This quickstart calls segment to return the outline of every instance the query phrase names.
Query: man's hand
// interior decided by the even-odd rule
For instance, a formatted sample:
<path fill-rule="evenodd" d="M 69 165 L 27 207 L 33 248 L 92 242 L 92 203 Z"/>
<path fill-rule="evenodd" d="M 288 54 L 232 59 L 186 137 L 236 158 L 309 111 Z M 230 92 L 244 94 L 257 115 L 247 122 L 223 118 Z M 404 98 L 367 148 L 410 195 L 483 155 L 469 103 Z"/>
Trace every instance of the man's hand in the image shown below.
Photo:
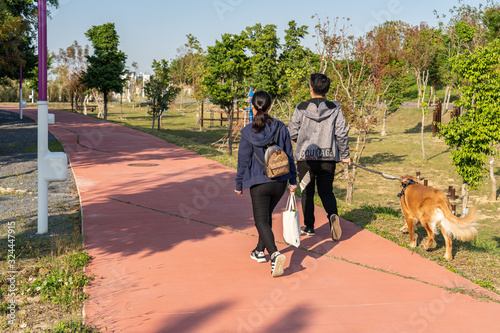
<path fill-rule="evenodd" d="M 297 187 L 297 185 L 290 185 L 289 187 L 289 191 L 290 193 L 294 193 L 296 191 Z"/>
<path fill-rule="evenodd" d="M 243 191 L 234 190 L 235 193 L 241 196 L 243 195 Z"/>
<path fill-rule="evenodd" d="M 350 158 L 342 159 L 341 161 L 346 164 L 349 165 L 351 165 L 352 161 L 351 163 L 351 158 L 349 157 Z"/>

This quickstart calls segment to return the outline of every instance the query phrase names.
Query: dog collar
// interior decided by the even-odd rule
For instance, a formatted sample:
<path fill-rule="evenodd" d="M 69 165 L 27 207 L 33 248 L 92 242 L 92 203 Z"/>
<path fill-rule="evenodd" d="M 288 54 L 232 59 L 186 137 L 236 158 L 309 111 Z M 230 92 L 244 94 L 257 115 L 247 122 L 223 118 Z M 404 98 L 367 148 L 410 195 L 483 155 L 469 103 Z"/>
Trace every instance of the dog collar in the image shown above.
<path fill-rule="evenodd" d="M 418 183 L 410 179 L 407 179 L 405 183 L 404 182 L 403 187 L 401 191 L 398 195 L 397 195 L 400 199 L 402 196 L 405 203 L 406 204 L 405 196 L 405 192 L 408 186 L 412 184 L 418 184 Z"/>

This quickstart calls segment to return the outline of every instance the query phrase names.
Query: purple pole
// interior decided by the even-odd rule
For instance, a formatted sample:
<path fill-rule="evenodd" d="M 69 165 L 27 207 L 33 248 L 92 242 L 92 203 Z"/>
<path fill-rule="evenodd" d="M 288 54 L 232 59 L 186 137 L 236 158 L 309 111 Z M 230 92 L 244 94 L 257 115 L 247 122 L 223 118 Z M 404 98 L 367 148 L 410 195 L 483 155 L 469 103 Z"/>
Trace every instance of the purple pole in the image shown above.
<path fill-rule="evenodd" d="M 38 3 L 38 67 L 38 87 L 39 101 L 47 101 L 47 19 L 46 0 L 39 0 Z"/>
<path fill-rule="evenodd" d="M 19 91 L 19 107 L 20 119 L 23 119 L 23 113 L 22 106 L 23 108 L 22 101 L 23 101 L 22 94 L 22 66 L 20 66 L 19 75 L 20 86 Z"/>

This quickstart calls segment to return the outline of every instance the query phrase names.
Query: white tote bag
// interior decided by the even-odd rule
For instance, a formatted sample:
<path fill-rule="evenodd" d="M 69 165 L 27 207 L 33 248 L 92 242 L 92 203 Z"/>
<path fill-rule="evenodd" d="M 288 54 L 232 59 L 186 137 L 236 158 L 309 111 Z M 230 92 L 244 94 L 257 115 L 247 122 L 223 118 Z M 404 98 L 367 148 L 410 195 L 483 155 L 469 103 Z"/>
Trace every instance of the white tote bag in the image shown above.
<path fill-rule="evenodd" d="M 300 228 L 299 213 L 296 208 L 297 204 L 296 203 L 295 194 L 291 193 L 288 198 L 285 210 L 283 214 L 283 235 L 284 241 L 288 244 L 296 247 L 300 247 Z"/>

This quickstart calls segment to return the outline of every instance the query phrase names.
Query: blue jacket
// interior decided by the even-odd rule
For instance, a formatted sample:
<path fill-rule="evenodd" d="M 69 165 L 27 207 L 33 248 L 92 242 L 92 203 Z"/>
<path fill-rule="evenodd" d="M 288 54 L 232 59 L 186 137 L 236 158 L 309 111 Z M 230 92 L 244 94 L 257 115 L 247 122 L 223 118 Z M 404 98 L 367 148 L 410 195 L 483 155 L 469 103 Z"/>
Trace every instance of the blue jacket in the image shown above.
<path fill-rule="evenodd" d="M 254 185 L 278 181 L 290 180 L 290 185 L 297 185 L 296 177 L 297 177 L 293 154 L 293 149 L 289 133 L 286 125 L 274 118 L 271 125 L 267 124 L 259 133 L 254 133 L 251 123 L 241 130 L 241 138 L 239 146 L 237 173 L 235 180 L 236 184 L 235 190 L 239 191 L 249 188 Z M 290 173 L 276 178 L 270 179 L 264 172 L 264 168 L 253 155 L 254 151 L 260 159 L 264 161 L 265 148 L 274 138 L 278 125 L 280 125 L 277 143 L 287 154 L 290 162 Z"/>

